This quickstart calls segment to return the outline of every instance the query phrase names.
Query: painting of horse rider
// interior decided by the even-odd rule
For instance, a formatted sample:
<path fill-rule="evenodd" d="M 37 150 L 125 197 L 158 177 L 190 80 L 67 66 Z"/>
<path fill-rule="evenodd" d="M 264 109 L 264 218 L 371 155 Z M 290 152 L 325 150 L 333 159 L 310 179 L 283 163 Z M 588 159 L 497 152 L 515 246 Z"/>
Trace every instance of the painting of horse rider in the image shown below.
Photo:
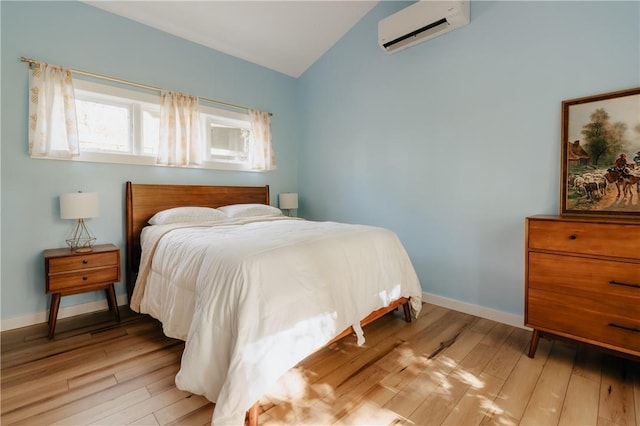
<path fill-rule="evenodd" d="M 597 95 L 562 101 L 561 197 L 560 215 L 604 215 L 640 217 L 640 87 Z"/>

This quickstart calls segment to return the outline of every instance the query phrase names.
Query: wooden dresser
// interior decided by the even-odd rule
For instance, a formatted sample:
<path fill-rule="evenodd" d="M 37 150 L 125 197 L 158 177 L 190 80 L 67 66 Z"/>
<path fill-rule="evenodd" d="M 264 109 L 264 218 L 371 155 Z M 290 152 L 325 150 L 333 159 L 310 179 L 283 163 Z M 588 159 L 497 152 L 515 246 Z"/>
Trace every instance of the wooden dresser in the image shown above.
<path fill-rule="evenodd" d="M 525 299 L 525 325 L 534 329 L 529 352 L 530 357 L 534 357 L 541 332 L 562 336 L 640 357 L 640 221 L 596 218 L 571 218 L 552 216 L 534 216 L 526 218 Z"/>

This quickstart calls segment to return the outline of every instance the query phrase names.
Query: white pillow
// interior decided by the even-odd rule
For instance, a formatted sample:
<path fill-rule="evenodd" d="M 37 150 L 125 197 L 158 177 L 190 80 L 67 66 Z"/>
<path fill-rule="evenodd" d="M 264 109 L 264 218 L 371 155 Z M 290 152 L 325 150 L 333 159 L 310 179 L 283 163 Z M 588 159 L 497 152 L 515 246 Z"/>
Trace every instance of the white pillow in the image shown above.
<path fill-rule="evenodd" d="M 218 210 L 225 213 L 230 218 L 260 217 L 265 217 L 282 216 L 283 214 L 281 210 L 273 206 L 262 204 L 233 204 L 235 205 L 230 205 L 219 207 Z"/>
<path fill-rule="evenodd" d="M 181 223 L 209 221 L 218 221 L 227 219 L 226 214 L 214 208 L 204 207 L 198 207 L 192 206 L 190 207 L 180 207 L 163 210 L 155 214 L 148 222 L 150 225 L 157 225 L 175 223 Z"/>

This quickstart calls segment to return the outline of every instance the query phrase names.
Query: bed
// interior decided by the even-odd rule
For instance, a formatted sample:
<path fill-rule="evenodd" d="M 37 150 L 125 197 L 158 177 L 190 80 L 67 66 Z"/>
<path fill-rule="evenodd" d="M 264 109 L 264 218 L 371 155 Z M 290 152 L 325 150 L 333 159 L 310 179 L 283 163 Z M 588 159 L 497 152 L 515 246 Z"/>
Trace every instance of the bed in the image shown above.
<path fill-rule="evenodd" d="M 365 341 L 361 327 L 402 306 L 407 322 L 419 313 L 421 306 L 421 289 L 413 267 L 397 236 L 389 230 L 370 226 L 308 221 L 284 216 L 270 205 L 269 187 L 138 184 L 126 182 L 126 242 L 127 290 L 132 309 L 160 320 L 166 335 L 186 341 L 176 383 L 179 388 L 205 397 L 216 403 L 212 423 L 216 425 L 257 424 L 259 398 L 289 369 L 321 347 L 353 333 L 361 344 Z M 161 217 L 172 208 L 191 208 L 225 210 L 225 219 L 212 218 L 147 225 L 151 218 Z"/>

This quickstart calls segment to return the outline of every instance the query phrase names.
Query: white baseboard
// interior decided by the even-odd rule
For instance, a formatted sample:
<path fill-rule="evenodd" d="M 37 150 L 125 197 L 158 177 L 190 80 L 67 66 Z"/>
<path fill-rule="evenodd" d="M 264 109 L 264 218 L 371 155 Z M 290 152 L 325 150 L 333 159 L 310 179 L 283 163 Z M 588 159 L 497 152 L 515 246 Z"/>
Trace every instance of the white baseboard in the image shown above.
<path fill-rule="evenodd" d="M 472 315 L 488 319 L 516 327 L 529 330 L 524 325 L 524 316 L 512 314 L 480 306 L 467 303 L 452 299 L 423 292 L 423 302 L 429 303 Z"/>
<path fill-rule="evenodd" d="M 47 311 L 22 316 L 3 320 L 0 321 L 0 331 L 5 331 L 48 322 L 48 311 Z M 58 319 L 84 314 L 108 309 L 107 299 L 59 308 Z M 117 302 L 119 306 L 128 304 L 127 295 L 117 295 Z"/>

